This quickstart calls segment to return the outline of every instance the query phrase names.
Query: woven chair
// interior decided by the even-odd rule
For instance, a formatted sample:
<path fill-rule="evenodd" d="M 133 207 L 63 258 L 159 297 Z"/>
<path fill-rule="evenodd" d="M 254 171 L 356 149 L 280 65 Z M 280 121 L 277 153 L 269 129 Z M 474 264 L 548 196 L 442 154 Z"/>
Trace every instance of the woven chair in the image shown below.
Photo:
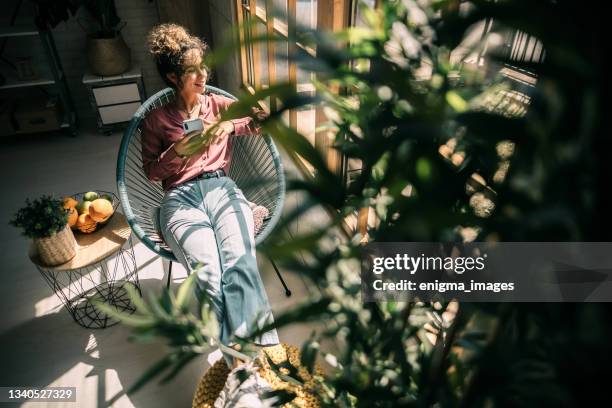
<path fill-rule="evenodd" d="M 145 176 L 142 165 L 141 146 L 141 131 L 140 126 L 147 113 L 174 100 L 175 94 L 173 88 L 166 88 L 152 96 L 135 112 L 123 136 L 120 147 L 117 165 L 117 185 L 120 201 L 127 220 L 133 232 L 143 244 L 157 254 L 170 261 L 167 284 L 169 288 L 173 264 L 177 259 L 161 237 L 157 225 L 159 210 L 164 193 L 160 182 L 152 182 Z M 277 149 L 269 135 L 261 136 L 232 136 L 232 156 L 228 176 L 233 179 L 249 201 L 264 207 L 270 212 L 256 234 L 255 241 L 259 245 L 270 233 L 280 219 L 286 191 L 285 180 L 281 160 Z M 207 86 L 207 92 L 219 94 L 237 100 L 233 95 L 212 86 Z M 274 262 L 270 260 L 285 290 L 286 296 L 292 295 Z"/>

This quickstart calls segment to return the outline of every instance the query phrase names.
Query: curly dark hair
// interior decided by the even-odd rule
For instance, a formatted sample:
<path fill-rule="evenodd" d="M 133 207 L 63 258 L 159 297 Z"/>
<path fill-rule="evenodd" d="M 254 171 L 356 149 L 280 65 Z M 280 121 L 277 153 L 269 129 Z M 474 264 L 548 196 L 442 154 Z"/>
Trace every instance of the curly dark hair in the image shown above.
<path fill-rule="evenodd" d="M 176 24 L 169 23 L 156 26 L 149 32 L 147 40 L 150 54 L 154 57 L 159 74 L 167 85 L 176 89 L 176 85 L 167 78 L 167 74 L 174 73 L 179 77 L 183 74 L 183 68 L 185 56 L 187 52 L 193 49 L 199 50 L 203 57 L 208 49 L 207 44 L 197 37 L 192 35 L 183 27 Z"/>

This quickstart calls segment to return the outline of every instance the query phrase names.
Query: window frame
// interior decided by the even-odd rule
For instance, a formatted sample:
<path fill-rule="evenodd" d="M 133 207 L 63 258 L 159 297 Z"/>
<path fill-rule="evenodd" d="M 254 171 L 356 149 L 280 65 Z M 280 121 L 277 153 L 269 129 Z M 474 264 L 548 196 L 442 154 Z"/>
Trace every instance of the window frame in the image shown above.
<path fill-rule="evenodd" d="M 296 42 L 290 42 L 288 38 L 295 38 L 297 4 L 297 0 L 287 0 L 287 20 L 286 24 L 278 18 L 268 19 L 268 11 L 273 9 L 274 0 L 235 0 L 236 16 L 240 29 L 240 40 L 242 45 L 240 53 L 241 85 L 246 91 L 252 94 L 262 86 L 262 66 L 256 61 L 261 61 L 262 47 L 266 47 L 267 55 L 267 72 L 268 84 L 274 84 L 278 78 L 276 66 L 276 43 L 271 41 L 250 43 L 246 40 L 255 36 L 256 24 L 246 27 L 245 22 L 254 19 L 265 26 L 267 35 L 280 35 L 286 39 L 289 54 L 297 47 L 315 56 L 316 50 Z M 338 31 L 348 26 L 352 7 L 352 0 L 317 0 L 316 6 L 317 20 L 317 29 L 321 30 Z M 333 143 L 333 138 L 328 131 L 314 133 L 314 146 L 323 154 L 330 169 L 341 174 L 344 170 L 343 159 L 339 153 L 331 147 Z M 296 63 L 288 60 L 288 74 L 287 79 L 293 84 L 298 92 L 314 92 L 314 88 L 298 87 L 298 71 Z M 315 118 L 314 129 L 318 128 L 326 119 L 321 108 L 317 107 L 315 111 Z M 296 130 L 298 126 L 298 111 L 292 108 L 289 113 L 289 125 Z M 263 108 L 268 111 L 277 107 L 277 101 L 272 97 L 269 104 L 260 101 Z M 304 162 L 300 160 L 301 166 L 300 170 L 312 176 L 313 170 Z"/>
<path fill-rule="evenodd" d="M 297 0 L 287 0 L 287 10 L 288 20 L 286 25 L 277 19 L 269 21 L 267 17 L 273 5 L 273 0 L 235 0 L 236 14 L 240 30 L 241 52 L 240 51 L 241 86 L 252 95 L 261 84 L 261 74 L 260 67 L 256 67 L 255 61 L 261 61 L 260 48 L 263 44 L 259 42 L 249 44 L 245 43 L 246 33 L 245 20 L 244 16 L 248 14 L 250 18 L 255 18 L 260 22 L 264 24 L 268 35 L 278 34 L 286 38 L 289 54 L 296 46 L 315 56 L 317 50 L 305 46 L 299 43 L 289 43 L 289 38 L 295 38 L 296 22 Z M 338 31 L 355 24 L 358 0 L 317 0 L 317 30 Z M 347 182 L 348 159 L 333 147 L 335 135 L 330 130 L 315 132 L 314 146 L 322 153 L 329 168 L 337 174 L 342 175 L 343 179 Z M 368 222 L 371 217 L 368 208 L 363 208 L 357 213 L 344 219 L 343 228 L 347 233 L 357 230 L 367 237 Z M 276 79 L 275 43 L 266 41 L 267 52 L 268 83 L 273 84 Z M 294 152 L 286 152 L 293 157 L 299 171 L 306 177 L 313 177 L 315 171 Z M 298 72 L 295 62 L 288 61 L 288 80 L 297 87 Z M 321 107 L 315 107 L 315 129 L 327 119 Z M 289 115 L 289 124 L 292 128 L 297 129 L 298 119 L 296 109 L 291 109 Z M 269 106 L 264 102 L 260 102 L 263 108 L 268 111 L 277 107 L 277 101 L 271 97 Z M 253 62 L 253 84 L 250 83 L 249 72 L 249 65 Z M 383 0 L 375 0 L 374 7 L 379 9 Z M 249 53 L 246 47 L 252 47 L 252 61 L 249 61 Z M 341 89 L 333 89 L 332 92 L 341 92 Z M 251 10 L 255 10 L 255 15 L 251 15 Z M 264 4 L 265 9 L 257 5 Z M 253 31 L 247 34 L 254 35 Z M 250 26 L 251 31 L 254 25 Z"/>

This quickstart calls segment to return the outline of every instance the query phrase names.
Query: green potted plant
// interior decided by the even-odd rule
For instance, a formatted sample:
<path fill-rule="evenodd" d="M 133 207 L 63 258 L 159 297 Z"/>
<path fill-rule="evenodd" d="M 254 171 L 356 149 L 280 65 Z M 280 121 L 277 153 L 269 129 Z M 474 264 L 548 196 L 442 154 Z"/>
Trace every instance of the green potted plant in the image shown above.
<path fill-rule="evenodd" d="M 87 48 L 87 57 L 90 70 L 95 74 L 103 76 L 117 75 L 129 70 L 131 63 L 131 58 L 130 51 L 121 34 L 121 30 L 126 24 L 118 17 L 114 0 L 84 0 L 82 4 L 85 6 L 91 18 L 86 30 L 88 35 Z"/>
<path fill-rule="evenodd" d="M 34 200 L 26 199 L 25 206 L 18 210 L 10 221 L 11 225 L 22 229 L 22 233 L 27 237 L 31 238 L 42 263 L 51 266 L 63 264 L 73 258 L 76 254 L 76 241 L 72 232 L 68 225 L 68 212 L 63 206 L 62 201 L 47 195 Z"/>

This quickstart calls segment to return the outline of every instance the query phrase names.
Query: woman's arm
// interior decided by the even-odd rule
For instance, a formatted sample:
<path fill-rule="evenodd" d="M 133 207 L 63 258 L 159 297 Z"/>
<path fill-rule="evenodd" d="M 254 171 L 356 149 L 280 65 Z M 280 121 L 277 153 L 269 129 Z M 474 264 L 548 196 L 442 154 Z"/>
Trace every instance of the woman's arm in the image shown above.
<path fill-rule="evenodd" d="M 149 116 L 143 122 L 141 127 L 142 135 L 142 159 L 144 172 L 148 179 L 152 181 L 161 181 L 180 170 L 185 163 L 185 158 L 180 157 L 174 148 L 174 143 L 164 150 L 161 136 L 158 130 L 160 127 L 154 117 Z"/>
<path fill-rule="evenodd" d="M 230 120 L 234 126 L 234 134 L 238 136 L 255 134 L 259 133 L 259 128 L 254 123 L 251 117 L 246 117 L 244 118 L 234 119 Z"/>
<path fill-rule="evenodd" d="M 234 130 L 233 134 L 239 136 L 256 134 L 260 133 L 260 127 L 253 121 L 252 117 L 248 116 L 247 117 L 228 120 L 234 125 Z M 221 112 L 225 111 L 232 104 L 236 102 L 236 101 L 221 95 L 214 95 L 215 100 L 219 105 Z M 267 115 L 263 110 L 259 109 L 253 108 L 253 115 L 260 120 L 266 119 Z"/>

